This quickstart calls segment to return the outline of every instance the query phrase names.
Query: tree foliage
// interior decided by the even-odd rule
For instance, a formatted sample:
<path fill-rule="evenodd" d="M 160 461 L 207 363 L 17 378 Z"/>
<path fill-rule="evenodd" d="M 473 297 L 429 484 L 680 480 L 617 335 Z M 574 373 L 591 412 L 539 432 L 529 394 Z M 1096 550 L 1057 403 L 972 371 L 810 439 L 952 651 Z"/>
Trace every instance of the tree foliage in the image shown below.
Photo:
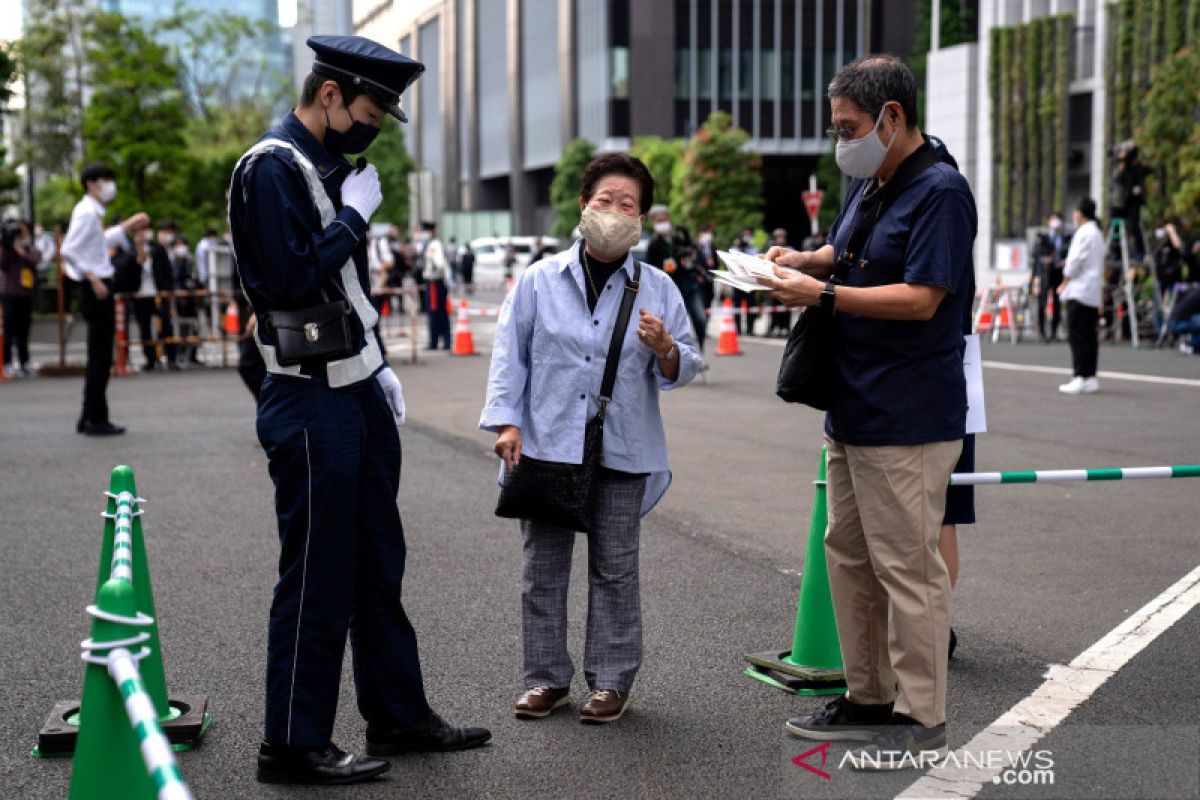
<path fill-rule="evenodd" d="M 746 131 L 733 126 L 731 116 L 721 110 L 712 113 L 698 131 L 689 139 L 683 158 L 674 174 L 673 192 L 678 198 L 678 220 L 694 232 L 707 223 L 713 225 L 715 242 L 729 242 L 744 228 L 758 229 L 762 223 L 762 193 L 761 160 L 757 153 L 742 149 L 749 136 Z"/>
<path fill-rule="evenodd" d="M 673 191 L 673 176 L 677 166 L 682 160 L 686 144 L 683 139 L 664 139 L 658 136 L 639 136 L 634 139 L 629 153 L 639 159 L 646 165 L 654 181 L 654 203 L 666 205 L 674 217 L 678 212 L 678 198 Z"/>
<path fill-rule="evenodd" d="M 417 169 L 415 162 L 406 149 L 403 125 L 389 115 L 384 118 L 379 136 L 368 152 L 371 161 L 376 167 L 380 177 L 383 199 L 376 218 L 396 224 L 403 230 L 407 228 L 409 209 L 409 190 L 408 175 Z"/>
<path fill-rule="evenodd" d="M 1137 130 L 1137 139 L 1141 146 L 1146 160 L 1154 169 L 1147 190 L 1147 210 L 1151 218 L 1157 219 L 1167 215 L 1195 220 L 1200 209 L 1200 125 L 1200 49 L 1184 48 L 1167 58 L 1156 68 L 1150 85 L 1140 104 L 1142 121 Z"/>
<path fill-rule="evenodd" d="M 99 13 L 91 19 L 88 31 L 88 59 L 92 66 L 92 94 L 83 118 L 87 160 L 103 160 L 112 166 L 124 191 L 118 197 L 114 209 L 123 214 L 170 201 L 164 190 L 185 159 L 183 130 L 187 119 L 185 102 L 179 89 L 178 68 L 169 60 L 167 48 L 151 39 L 147 32 L 127 18 L 117 14 Z"/>
<path fill-rule="evenodd" d="M 17 59 L 10 46 L 0 41 L 0 133 L 5 126 L 13 124 L 15 120 L 10 115 L 8 105 L 12 95 L 11 85 L 17 75 Z M 16 201 L 20 184 L 20 180 L 13 167 L 7 158 L 7 149 L 0 138 L 0 205 Z"/>
<path fill-rule="evenodd" d="M 964 0 L 941 0 L 940 48 L 977 40 L 976 4 Z M 931 45 L 931 29 L 932 7 L 931 0 L 918 0 L 912 54 L 906 61 L 916 76 L 919 89 L 918 109 L 925 110 L 924 89 L 926 82 L 927 55 Z"/>
<path fill-rule="evenodd" d="M 83 152 L 83 87 L 86 81 L 85 32 L 91 13 L 72 0 L 41 0 L 26 4 L 23 38 L 17 43 L 17 54 L 27 93 L 26 123 L 29 135 L 18 149 L 17 156 L 19 161 L 33 168 L 35 172 L 63 175 L 72 173 Z"/>
<path fill-rule="evenodd" d="M 569 238 L 580 222 L 579 193 L 585 168 L 595 155 L 595 147 L 588 139 L 576 138 L 565 147 L 555 168 L 555 174 L 550 187 L 551 204 L 555 217 L 551 230 L 551 235 L 564 239 Z"/>
<path fill-rule="evenodd" d="M 185 6 L 180 0 L 176 1 L 171 15 L 157 24 L 152 32 L 158 40 L 168 41 L 172 56 L 179 70 L 179 80 L 191 114 L 211 124 L 226 109 L 255 107 L 270 108 L 278 104 L 288 92 L 287 76 L 273 74 L 268 52 L 274 44 L 272 38 L 277 32 L 276 26 L 265 20 L 253 20 L 233 14 L 216 14 Z"/>

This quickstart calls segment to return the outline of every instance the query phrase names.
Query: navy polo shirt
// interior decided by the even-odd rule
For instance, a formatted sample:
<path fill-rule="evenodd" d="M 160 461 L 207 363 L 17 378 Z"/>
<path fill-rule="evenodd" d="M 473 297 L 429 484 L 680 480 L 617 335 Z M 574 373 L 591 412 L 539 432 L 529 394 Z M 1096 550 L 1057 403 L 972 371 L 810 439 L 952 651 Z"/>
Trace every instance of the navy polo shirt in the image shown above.
<path fill-rule="evenodd" d="M 963 370 L 964 328 L 968 330 L 974 283 L 972 250 L 977 224 L 975 204 L 967 181 L 951 164 L 936 163 L 914 177 L 871 229 L 861 262 L 850 269 L 845 281 L 846 286 L 870 287 L 901 283 L 946 287 L 948 291 L 930 321 L 899 321 L 875 319 L 839 311 L 835 316 L 837 384 L 825 424 L 826 435 L 839 443 L 863 446 L 912 445 L 959 439 L 965 434 L 966 396 Z M 846 248 L 859 202 L 868 181 L 855 181 L 829 236 L 838 256 Z"/>

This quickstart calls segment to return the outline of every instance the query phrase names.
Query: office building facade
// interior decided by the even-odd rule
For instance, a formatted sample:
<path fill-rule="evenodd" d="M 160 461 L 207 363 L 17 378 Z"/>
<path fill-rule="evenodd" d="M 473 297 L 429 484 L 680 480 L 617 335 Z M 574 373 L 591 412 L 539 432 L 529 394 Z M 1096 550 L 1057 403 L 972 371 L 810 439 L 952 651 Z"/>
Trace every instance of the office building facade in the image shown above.
<path fill-rule="evenodd" d="M 883 24 L 883 4 L 860 0 L 583 0 L 355 0 L 355 30 L 427 63 L 428 72 L 410 89 L 404 104 L 413 111 L 408 141 L 420 166 L 432 173 L 445 208 L 459 210 L 512 210 L 514 233 L 543 233 L 550 224 L 549 187 L 562 148 L 575 137 L 587 138 L 601 150 L 627 150 L 636 136 L 689 137 L 715 109 L 725 110 L 750 136 L 749 146 L 763 155 L 765 225 L 786 227 L 800 235 L 807 224 L 799 194 L 820 155 L 831 147 L 823 133 L 830 123 L 825 88 L 837 68 L 872 46 L 905 54 L 911 47 L 914 2 L 888 3 L 888 16 L 902 17 L 900 24 Z"/>

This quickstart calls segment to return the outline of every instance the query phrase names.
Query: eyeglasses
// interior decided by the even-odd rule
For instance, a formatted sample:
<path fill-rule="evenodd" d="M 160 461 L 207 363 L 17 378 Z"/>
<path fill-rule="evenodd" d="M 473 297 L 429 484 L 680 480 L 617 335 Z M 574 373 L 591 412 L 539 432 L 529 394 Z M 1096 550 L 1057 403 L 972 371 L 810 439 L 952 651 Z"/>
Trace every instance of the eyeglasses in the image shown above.
<path fill-rule="evenodd" d="M 853 129 L 847 128 L 830 128 L 825 131 L 825 134 L 834 141 L 850 141 L 856 138 L 854 134 L 857 127 Z M 886 102 L 875 115 L 871 115 L 874 121 L 874 125 L 878 125 L 880 117 L 886 105 Z"/>

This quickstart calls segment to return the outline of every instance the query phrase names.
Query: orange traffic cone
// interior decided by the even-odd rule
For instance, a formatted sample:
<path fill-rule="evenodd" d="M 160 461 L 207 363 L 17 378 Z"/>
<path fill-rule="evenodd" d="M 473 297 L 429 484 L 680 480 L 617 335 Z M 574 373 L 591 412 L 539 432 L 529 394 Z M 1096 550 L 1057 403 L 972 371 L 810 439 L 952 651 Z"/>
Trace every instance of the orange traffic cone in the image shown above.
<path fill-rule="evenodd" d="M 466 300 L 462 300 L 459 309 L 456 320 L 455 335 L 452 351 L 452 355 L 476 355 L 473 342 L 473 338 L 469 323 L 469 317 Z"/>
<path fill-rule="evenodd" d="M 239 316 L 236 302 L 231 300 L 227 306 L 224 315 L 224 330 L 227 335 L 232 336 L 238 336 L 240 332 Z"/>
<path fill-rule="evenodd" d="M 976 332 L 985 331 L 990 331 L 993 323 L 993 316 L 991 310 L 985 309 L 980 311 L 977 320 L 975 330 Z"/>
<path fill-rule="evenodd" d="M 717 350 L 717 355 L 742 355 L 733 318 L 733 306 L 732 299 L 727 297 L 723 302 Z"/>
<path fill-rule="evenodd" d="M 1010 327 L 1011 322 L 1010 311 L 1009 307 L 1006 305 L 1002 305 L 999 310 L 999 326 L 1003 329 Z"/>

